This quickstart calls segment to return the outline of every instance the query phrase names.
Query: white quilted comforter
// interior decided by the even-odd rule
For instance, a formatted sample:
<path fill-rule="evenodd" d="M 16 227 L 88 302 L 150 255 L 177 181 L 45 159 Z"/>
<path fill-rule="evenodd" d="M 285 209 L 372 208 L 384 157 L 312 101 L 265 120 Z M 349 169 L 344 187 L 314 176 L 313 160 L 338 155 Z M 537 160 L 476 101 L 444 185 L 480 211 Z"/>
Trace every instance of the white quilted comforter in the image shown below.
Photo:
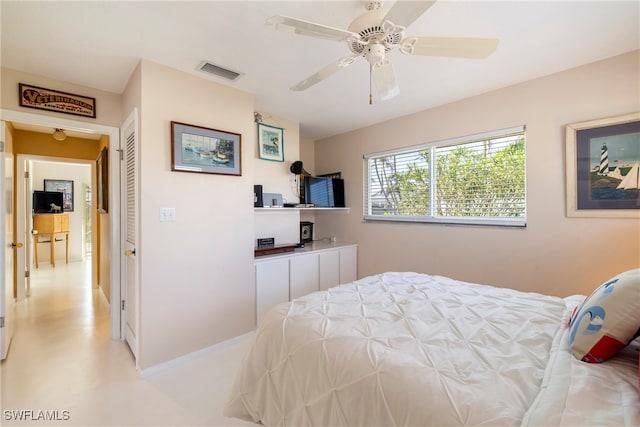
<path fill-rule="evenodd" d="M 534 425 L 583 425 L 591 419 L 585 411 L 602 401 L 598 425 L 640 425 L 640 395 L 637 363 L 626 363 L 621 388 L 616 385 L 615 399 L 571 399 L 578 388 L 583 397 L 591 395 L 598 383 L 573 384 L 572 372 L 588 377 L 587 365 L 572 358 L 562 344 L 568 312 L 578 301 L 568 304 L 561 298 L 463 282 L 443 277 L 412 273 L 385 273 L 321 292 L 317 292 L 276 307 L 265 316 L 246 355 L 225 409 L 225 415 L 274 426 L 347 426 Z M 606 381 L 609 374 L 603 373 L 596 381 Z M 559 386 L 553 382 L 557 376 L 564 385 Z"/>

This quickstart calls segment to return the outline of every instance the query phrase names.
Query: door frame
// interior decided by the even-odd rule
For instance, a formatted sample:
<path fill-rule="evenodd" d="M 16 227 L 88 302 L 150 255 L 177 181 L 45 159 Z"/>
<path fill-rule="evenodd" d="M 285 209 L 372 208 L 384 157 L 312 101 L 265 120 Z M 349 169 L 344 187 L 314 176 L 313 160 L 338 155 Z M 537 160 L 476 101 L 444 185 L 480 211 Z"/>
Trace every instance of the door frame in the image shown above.
<path fill-rule="evenodd" d="M 121 332 L 121 291 L 120 276 L 121 266 L 120 203 L 120 162 L 119 158 L 120 140 L 120 128 L 80 121 L 4 109 L 0 109 L 0 119 L 9 122 L 13 122 L 88 132 L 103 134 L 109 136 L 109 159 L 108 163 L 109 171 L 109 195 L 108 204 L 110 208 L 109 225 L 111 246 L 110 259 L 110 284 L 111 296 L 110 300 L 111 316 L 111 339 L 122 339 Z"/>

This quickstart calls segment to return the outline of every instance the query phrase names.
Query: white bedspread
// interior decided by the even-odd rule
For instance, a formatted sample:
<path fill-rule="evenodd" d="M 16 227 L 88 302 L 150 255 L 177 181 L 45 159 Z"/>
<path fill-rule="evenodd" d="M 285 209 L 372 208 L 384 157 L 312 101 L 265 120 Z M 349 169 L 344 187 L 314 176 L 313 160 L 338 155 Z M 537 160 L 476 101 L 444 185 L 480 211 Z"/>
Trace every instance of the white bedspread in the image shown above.
<path fill-rule="evenodd" d="M 311 294 L 275 308 L 266 315 L 244 360 L 225 410 L 225 415 L 273 426 L 306 426 L 520 425 L 526 413 L 529 425 L 544 424 L 545 416 L 528 410 L 533 403 L 542 411 L 555 409 L 548 398 L 540 397 L 541 391 L 547 392 L 553 376 L 548 364 L 555 361 L 568 314 L 567 306 L 562 298 L 473 284 L 442 277 L 413 273 L 384 273 L 325 291 Z"/>

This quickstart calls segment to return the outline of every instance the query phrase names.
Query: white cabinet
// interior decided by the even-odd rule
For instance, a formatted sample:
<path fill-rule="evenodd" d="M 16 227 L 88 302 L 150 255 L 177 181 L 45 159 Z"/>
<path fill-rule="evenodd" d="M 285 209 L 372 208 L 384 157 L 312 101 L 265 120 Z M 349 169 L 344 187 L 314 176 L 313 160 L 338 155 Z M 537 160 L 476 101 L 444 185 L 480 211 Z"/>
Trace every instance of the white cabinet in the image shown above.
<path fill-rule="evenodd" d="M 289 296 L 291 300 L 315 291 L 319 291 L 319 262 L 318 255 L 314 253 L 310 253 L 297 256 L 291 257 L 289 263 Z"/>
<path fill-rule="evenodd" d="M 309 293 L 320 290 L 325 290 L 336 285 L 353 281 L 357 279 L 357 245 L 346 245 L 324 244 L 316 242 L 299 251 L 261 257 L 255 259 L 256 285 L 256 318 L 258 325 L 267 311 L 277 304 L 298 298 Z"/>
<path fill-rule="evenodd" d="M 270 308 L 280 303 L 289 301 L 289 259 L 275 259 L 263 262 L 255 263 L 256 283 L 256 312 L 257 322 L 259 322 Z"/>
<path fill-rule="evenodd" d="M 324 251 L 319 254 L 319 262 L 320 266 L 319 273 L 320 290 L 325 290 L 336 285 L 340 284 L 340 251 Z"/>
<path fill-rule="evenodd" d="M 340 275 L 340 284 L 347 283 L 357 280 L 357 246 L 348 246 L 350 247 L 345 247 L 340 250 L 340 263 L 339 267 Z"/>

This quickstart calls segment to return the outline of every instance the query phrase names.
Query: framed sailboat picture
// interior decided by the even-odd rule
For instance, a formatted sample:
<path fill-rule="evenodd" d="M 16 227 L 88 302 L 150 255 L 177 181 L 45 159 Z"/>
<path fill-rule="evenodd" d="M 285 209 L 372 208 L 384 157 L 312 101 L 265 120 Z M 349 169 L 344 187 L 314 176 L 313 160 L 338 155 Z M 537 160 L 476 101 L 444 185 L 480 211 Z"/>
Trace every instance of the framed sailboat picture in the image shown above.
<path fill-rule="evenodd" d="M 241 176 L 241 134 L 171 121 L 171 134 L 172 142 L 171 147 L 172 171 L 176 171 Z"/>
<path fill-rule="evenodd" d="M 567 125 L 566 134 L 566 173 L 567 195 L 567 216 L 576 217 L 619 217 L 640 218 L 640 112 L 625 115 L 594 120 Z"/>

